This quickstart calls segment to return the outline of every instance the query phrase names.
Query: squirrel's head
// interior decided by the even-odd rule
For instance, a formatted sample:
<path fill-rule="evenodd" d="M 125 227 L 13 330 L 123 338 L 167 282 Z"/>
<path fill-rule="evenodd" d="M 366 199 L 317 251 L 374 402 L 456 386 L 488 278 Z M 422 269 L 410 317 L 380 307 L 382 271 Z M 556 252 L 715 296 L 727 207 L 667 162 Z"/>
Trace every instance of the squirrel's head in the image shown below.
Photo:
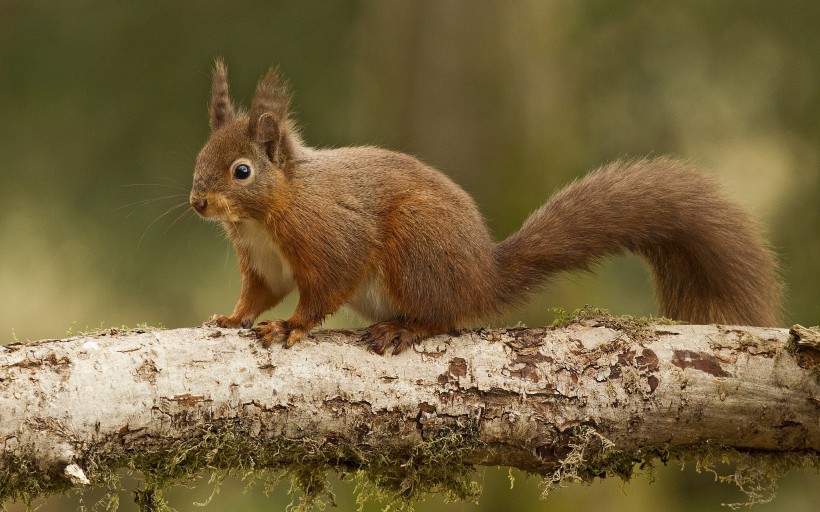
<path fill-rule="evenodd" d="M 290 98 L 275 69 L 271 68 L 258 84 L 253 99 L 250 113 L 236 112 L 229 96 L 226 67 L 217 59 L 214 73 L 210 105 L 210 118 L 211 136 L 197 157 L 190 197 L 190 205 L 203 217 L 217 220 L 234 222 L 249 219 L 262 220 L 266 212 L 270 211 L 270 204 L 277 188 L 283 186 L 293 165 L 294 153 L 301 143 L 288 111 Z"/>

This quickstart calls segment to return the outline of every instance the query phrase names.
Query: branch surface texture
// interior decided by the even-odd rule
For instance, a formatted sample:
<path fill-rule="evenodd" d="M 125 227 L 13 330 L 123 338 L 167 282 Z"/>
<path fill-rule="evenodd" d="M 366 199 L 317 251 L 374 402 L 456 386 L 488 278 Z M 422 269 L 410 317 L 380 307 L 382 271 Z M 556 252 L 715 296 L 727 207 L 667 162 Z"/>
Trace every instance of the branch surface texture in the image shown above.
<path fill-rule="evenodd" d="M 298 472 L 309 467 L 346 473 L 372 470 L 371 481 L 395 494 L 411 496 L 417 490 L 444 490 L 462 498 L 472 491 L 459 488 L 458 477 L 478 465 L 508 465 L 558 481 L 571 467 L 573 476 L 629 475 L 634 464 L 652 455 L 660 458 L 709 445 L 745 453 L 804 454 L 816 461 L 820 446 L 820 385 L 814 348 L 787 350 L 790 335 L 787 329 L 659 324 L 608 317 L 582 320 L 559 328 L 475 330 L 429 339 L 398 356 L 384 358 L 368 352 L 358 342 L 360 332 L 319 330 L 289 350 L 277 346 L 265 351 L 251 332 L 207 327 L 189 329 L 116 331 L 0 347 L 0 494 L 0 500 L 21 499 L 89 485 L 105 485 L 111 472 L 124 467 L 144 473 L 146 481 L 161 484 L 181 476 L 175 471 L 284 469 Z M 315 493 L 311 480 L 303 475 L 305 493 Z"/>

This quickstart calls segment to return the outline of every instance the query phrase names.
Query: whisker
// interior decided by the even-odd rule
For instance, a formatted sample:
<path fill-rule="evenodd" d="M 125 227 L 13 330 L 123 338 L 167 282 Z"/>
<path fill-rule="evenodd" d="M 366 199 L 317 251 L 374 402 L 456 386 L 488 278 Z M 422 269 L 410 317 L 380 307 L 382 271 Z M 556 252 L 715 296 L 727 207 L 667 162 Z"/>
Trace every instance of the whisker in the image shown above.
<path fill-rule="evenodd" d="M 187 162 L 191 162 L 194 158 L 191 153 L 193 148 L 190 144 L 181 137 L 178 138 L 180 144 L 185 146 L 189 153 L 190 154 L 186 154 L 178 151 L 173 150 L 169 150 L 168 153 L 177 157 L 181 157 L 183 159 Z"/>
<path fill-rule="evenodd" d="M 160 236 L 164 236 L 176 223 L 186 215 L 193 212 L 193 210 L 191 209 L 184 209 L 181 214 L 177 216 L 174 220 L 163 232 Z"/>
<path fill-rule="evenodd" d="M 166 196 L 146 199 L 136 201 L 122 206 L 116 207 L 117 210 L 137 205 L 126 217 L 127 218 L 137 211 L 141 207 L 154 202 L 167 199 L 185 197 L 183 194 L 175 194 Z"/>
<path fill-rule="evenodd" d="M 128 184 L 121 184 L 122 188 L 123 187 L 148 186 L 170 188 L 186 191 L 188 190 L 187 188 L 175 183 L 170 184 L 158 183 L 132 183 Z"/>
<path fill-rule="evenodd" d="M 227 217 L 229 222 L 235 227 L 236 223 L 231 219 L 232 215 L 232 213 L 230 209 L 229 203 L 224 197 L 220 196 L 220 200 L 228 215 Z"/>
<path fill-rule="evenodd" d="M 175 185 L 180 186 L 178 183 L 171 178 L 167 176 L 159 176 L 158 179 L 167 181 Z"/>
<path fill-rule="evenodd" d="M 232 250 L 232 244 L 231 244 L 229 239 L 226 238 L 225 242 L 229 242 L 226 245 L 225 258 L 223 266 L 223 270 L 228 270 L 229 266 L 229 260 L 232 253 L 231 248 Z"/>
<path fill-rule="evenodd" d="M 141 247 L 141 244 L 148 230 L 158 221 L 173 211 L 179 208 L 184 206 L 188 206 L 188 202 L 182 202 L 170 208 L 163 213 L 157 217 L 146 227 L 141 236 L 138 243 L 137 248 Z"/>

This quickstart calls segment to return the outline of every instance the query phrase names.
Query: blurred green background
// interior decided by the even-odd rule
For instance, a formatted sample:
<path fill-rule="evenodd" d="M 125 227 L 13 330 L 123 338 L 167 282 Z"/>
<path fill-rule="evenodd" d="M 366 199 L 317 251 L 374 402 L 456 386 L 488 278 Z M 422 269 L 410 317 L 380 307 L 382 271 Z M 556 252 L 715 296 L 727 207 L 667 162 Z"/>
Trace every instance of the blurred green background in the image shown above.
<path fill-rule="evenodd" d="M 277 1 L 224 3 L 198 0 L 182 2 L 0 1 L 0 233 L 6 245 L 0 254 L 0 341 L 61 337 L 68 331 L 145 323 L 174 327 L 198 324 L 213 313 L 229 313 L 238 295 L 240 278 L 230 245 L 216 227 L 184 212 L 194 157 L 208 135 L 206 106 L 213 58 L 222 55 L 228 65 L 234 100 L 248 105 L 255 82 L 270 65 L 278 65 L 293 87 L 296 114 L 308 144 L 321 147 L 372 144 L 412 153 L 446 172 L 475 197 L 496 237 L 505 237 L 556 189 L 604 162 L 623 156 L 674 154 L 690 160 L 716 176 L 762 223 L 781 259 L 787 288 L 784 323 L 820 324 L 820 1 L 671 1 Z M 625 486 L 617 481 L 571 486 L 540 502 L 538 480 L 518 474 L 512 491 L 506 470 L 482 469 L 477 476 L 485 488 L 480 505 L 444 505 L 438 498 L 419 505 L 419 510 L 590 510 L 606 503 L 607 510 L 707 510 L 742 498 L 732 487 L 715 485 L 709 476 L 673 467 L 660 470 L 653 486 L 645 476 Z M 588 303 L 619 313 L 648 314 L 657 312 L 648 278 L 638 259 L 626 257 L 603 264 L 595 276 L 579 274 L 561 277 L 528 307 L 499 320 L 498 324 L 543 324 L 553 319 L 548 307 L 576 308 Z M 816 511 L 820 496 L 816 472 L 785 477 L 777 500 L 756 510 Z M 269 498 L 230 479 L 210 509 L 281 509 L 288 501 L 283 484 Z M 188 511 L 211 493 L 204 480 L 203 485 L 170 493 L 172 506 Z M 76 497 L 47 499 L 41 511 L 74 509 L 81 501 Z M 350 484 L 336 486 L 342 511 L 354 507 Z M 361 325 L 350 313 L 341 312 L 328 325 Z M 287 317 L 295 303 L 292 299 L 265 317 Z M 122 511 L 134 508 L 124 491 Z"/>

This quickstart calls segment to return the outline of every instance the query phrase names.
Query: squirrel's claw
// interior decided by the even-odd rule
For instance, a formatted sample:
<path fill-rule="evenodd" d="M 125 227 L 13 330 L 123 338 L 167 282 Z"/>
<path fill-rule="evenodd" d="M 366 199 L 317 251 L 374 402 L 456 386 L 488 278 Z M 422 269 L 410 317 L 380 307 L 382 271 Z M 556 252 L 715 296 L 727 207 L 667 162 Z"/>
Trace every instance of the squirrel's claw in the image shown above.
<path fill-rule="evenodd" d="M 274 343 L 282 343 L 284 348 L 290 348 L 298 341 L 306 335 L 305 331 L 299 328 L 289 326 L 287 322 L 283 320 L 278 320 L 274 321 L 265 321 L 261 322 L 251 329 L 261 340 L 263 348 L 268 348 Z"/>
<path fill-rule="evenodd" d="M 284 321 L 279 320 L 277 321 L 264 321 L 259 323 L 251 329 L 261 340 L 263 348 L 268 348 L 274 343 L 279 343 L 287 338 L 288 330 Z"/>
<path fill-rule="evenodd" d="M 206 320 L 205 325 L 221 327 L 222 328 L 242 328 L 246 329 L 252 327 L 253 323 L 253 318 L 241 318 L 233 316 L 227 316 L 214 314 Z"/>
<path fill-rule="evenodd" d="M 401 322 L 395 321 L 388 321 L 375 324 L 368 328 L 362 338 L 362 342 L 366 344 L 369 349 L 376 354 L 383 355 L 389 350 L 394 355 L 399 354 L 411 346 L 417 341 L 424 338 L 424 334 L 410 326 Z"/>
<path fill-rule="evenodd" d="M 235 328 L 240 327 L 240 320 L 232 317 L 221 315 L 214 314 L 206 321 L 206 325 L 213 325 L 224 328 Z"/>
<path fill-rule="evenodd" d="M 283 343 L 284 348 L 291 348 L 294 344 L 305 336 L 305 332 L 301 329 L 297 328 L 293 328 L 288 335 L 287 339 Z"/>

